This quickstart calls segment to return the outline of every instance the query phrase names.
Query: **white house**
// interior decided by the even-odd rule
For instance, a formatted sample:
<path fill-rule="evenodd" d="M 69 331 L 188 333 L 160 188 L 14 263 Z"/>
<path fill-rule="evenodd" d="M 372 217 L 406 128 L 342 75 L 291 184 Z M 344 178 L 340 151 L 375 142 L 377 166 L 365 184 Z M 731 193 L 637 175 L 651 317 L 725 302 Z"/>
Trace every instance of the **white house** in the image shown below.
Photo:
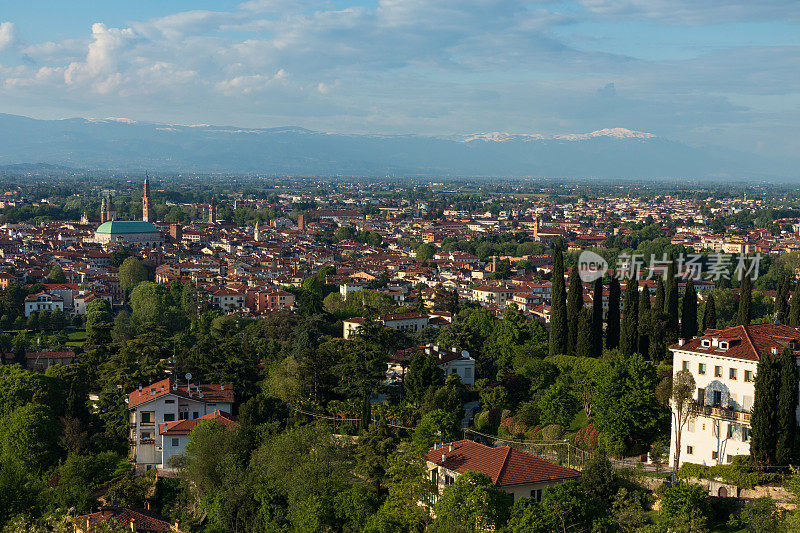
<path fill-rule="evenodd" d="M 448 350 L 433 344 L 423 346 L 417 346 L 399 351 L 388 363 L 387 380 L 392 383 L 400 380 L 413 357 L 418 353 L 423 352 L 432 357 L 446 377 L 452 374 L 458 374 L 463 385 L 475 385 L 475 361 L 466 350 L 460 352 L 456 349 Z"/>
<path fill-rule="evenodd" d="M 427 474 L 440 495 L 446 486 L 452 484 L 458 476 L 468 471 L 476 471 L 486 474 L 500 490 L 513 495 L 515 501 L 521 498 L 533 498 L 540 502 L 544 492 L 549 488 L 562 482 L 581 477 L 579 472 L 513 448 L 506 446 L 490 447 L 467 439 L 454 442 L 437 444 L 427 452 Z"/>
<path fill-rule="evenodd" d="M 421 330 L 429 325 L 430 319 L 430 315 L 414 312 L 409 312 L 405 313 L 387 314 L 375 318 L 375 323 L 394 329 L 411 332 L 413 333 Z M 343 337 L 347 339 L 360 328 L 365 321 L 364 317 L 357 317 L 343 321 Z"/>
<path fill-rule="evenodd" d="M 178 420 L 171 422 L 164 422 L 159 424 L 159 433 L 162 443 L 162 453 L 161 468 L 170 468 L 168 464 L 170 457 L 182 454 L 185 450 L 191 432 L 201 421 L 210 420 L 214 420 L 218 422 L 228 429 L 234 429 L 238 426 L 235 417 L 224 411 L 218 410 L 195 419 Z"/>
<path fill-rule="evenodd" d="M 24 301 L 24 311 L 25 317 L 29 317 L 32 313 L 37 313 L 41 311 L 53 311 L 57 309 L 64 311 L 64 302 L 62 297 L 49 294 L 45 290 L 36 294 L 27 296 Z"/>
<path fill-rule="evenodd" d="M 146 470 L 163 464 L 163 436 L 159 431 L 161 424 L 184 420 L 193 420 L 217 411 L 231 412 L 234 399 L 234 392 L 231 384 L 209 384 L 179 383 L 171 377 L 133 391 L 128 395 L 130 459 L 134 462 L 137 470 Z"/>
<path fill-rule="evenodd" d="M 682 429 L 680 463 L 688 462 L 709 465 L 730 463 L 736 455 L 750 455 L 750 431 L 751 411 L 754 400 L 754 384 L 758 362 L 762 354 L 768 351 L 779 356 L 788 346 L 797 358 L 800 353 L 800 329 L 783 325 L 769 323 L 730 327 L 720 330 L 709 329 L 701 336 L 668 347 L 673 354 L 673 373 L 686 369 L 691 372 L 696 384 L 692 415 Z M 673 416 L 671 439 L 670 462 L 674 461 L 676 441 L 675 421 Z"/>

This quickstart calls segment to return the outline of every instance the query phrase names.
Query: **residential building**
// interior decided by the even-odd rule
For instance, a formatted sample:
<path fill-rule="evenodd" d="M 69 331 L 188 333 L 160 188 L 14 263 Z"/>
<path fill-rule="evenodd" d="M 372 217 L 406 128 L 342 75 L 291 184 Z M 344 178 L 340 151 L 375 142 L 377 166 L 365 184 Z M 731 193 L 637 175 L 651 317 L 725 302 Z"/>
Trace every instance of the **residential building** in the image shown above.
<path fill-rule="evenodd" d="M 64 310 L 64 302 L 62 297 L 50 294 L 45 291 L 35 294 L 27 296 L 24 301 L 24 313 L 25 317 L 29 317 L 32 313 L 37 313 L 41 311 L 47 311 L 51 312 L 57 309 L 63 312 Z"/>
<path fill-rule="evenodd" d="M 476 471 L 486 474 L 499 489 L 512 495 L 515 500 L 522 498 L 532 498 L 539 502 L 545 491 L 562 482 L 581 477 L 579 472 L 508 446 L 491 447 L 469 440 L 460 440 L 456 442 L 437 444 L 426 453 L 427 475 L 436 487 L 439 494 L 462 474 L 468 471 Z"/>
<path fill-rule="evenodd" d="M 185 450 L 191 431 L 202 421 L 214 420 L 229 429 L 236 429 L 238 425 L 235 418 L 229 413 L 218 410 L 195 419 L 190 419 L 178 420 L 170 422 L 163 422 L 159 424 L 159 433 L 162 443 L 162 453 L 161 468 L 170 468 L 169 463 L 169 459 L 174 456 L 182 454 Z"/>
<path fill-rule="evenodd" d="M 180 383 L 172 378 L 167 378 L 134 391 L 128 394 L 130 459 L 134 462 L 137 470 L 147 470 L 162 464 L 163 440 L 158 430 L 162 423 L 199 418 L 215 411 L 231 412 L 234 399 L 234 392 L 231 384 L 196 384 L 188 382 Z"/>
<path fill-rule="evenodd" d="M 779 357 L 785 348 L 790 348 L 796 358 L 800 353 L 800 329 L 784 325 L 764 323 L 707 330 L 703 335 L 668 347 L 673 355 L 673 373 L 689 370 L 695 381 L 696 388 L 690 418 L 682 429 L 680 461 L 708 465 L 730 463 L 736 455 L 750 455 L 751 410 L 755 399 L 755 381 L 757 366 L 762 354 L 769 352 Z M 670 457 L 674 461 L 676 441 L 676 428 L 673 416 Z"/>

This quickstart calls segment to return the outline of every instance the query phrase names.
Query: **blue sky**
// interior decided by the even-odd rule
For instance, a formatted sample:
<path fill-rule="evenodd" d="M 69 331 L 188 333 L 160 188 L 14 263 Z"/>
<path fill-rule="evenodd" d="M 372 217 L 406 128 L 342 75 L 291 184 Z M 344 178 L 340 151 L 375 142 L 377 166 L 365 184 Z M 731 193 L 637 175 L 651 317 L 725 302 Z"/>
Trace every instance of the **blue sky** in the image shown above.
<path fill-rule="evenodd" d="M 699 145 L 711 144 L 768 155 L 800 154 L 800 8 L 798 0 L 605 0 L 548 1 L 484 0 L 279 1 L 91 1 L 69 2 L 57 1 L 4 2 L 0 15 L 0 111 L 43 118 L 104 117 L 186 124 L 208 123 L 260 127 L 292 125 L 333 132 L 458 134 L 493 131 L 552 134 L 585 132 L 617 126 Z"/>

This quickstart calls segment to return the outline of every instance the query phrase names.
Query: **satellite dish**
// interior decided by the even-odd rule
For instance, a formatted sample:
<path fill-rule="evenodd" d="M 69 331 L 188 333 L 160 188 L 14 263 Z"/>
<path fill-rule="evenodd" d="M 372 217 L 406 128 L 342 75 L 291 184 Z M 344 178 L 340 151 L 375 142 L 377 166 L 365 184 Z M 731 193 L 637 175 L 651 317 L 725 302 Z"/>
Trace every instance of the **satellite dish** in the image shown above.
<path fill-rule="evenodd" d="M 185 377 L 187 380 L 191 380 L 192 376 L 192 374 L 190 373 L 186 373 Z"/>

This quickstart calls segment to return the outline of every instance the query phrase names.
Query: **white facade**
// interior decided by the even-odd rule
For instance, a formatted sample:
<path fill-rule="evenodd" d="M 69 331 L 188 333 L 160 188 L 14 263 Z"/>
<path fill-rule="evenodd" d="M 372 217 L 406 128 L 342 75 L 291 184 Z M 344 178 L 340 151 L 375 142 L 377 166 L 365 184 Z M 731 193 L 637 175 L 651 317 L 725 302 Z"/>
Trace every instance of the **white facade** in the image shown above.
<path fill-rule="evenodd" d="M 164 464 L 164 444 L 158 428 L 160 423 L 189 419 L 195 419 L 218 410 L 231 412 L 233 403 L 207 401 L 196 394 L 191 399 L 180 391 L 170 390 L 169 379 L 153 385 L 140 389 L 129 395 L 129 404 L 131 403 L 130 398 L 138 398 L 137 401 L 141 401 L 143 396 L 151 396 L 151 400 L 146 399 L 129 410 L 129 432 L 130 458 L 135 464 L 136 468 L 145 470 Z M 172 453 L 171 439 L 168 452 Z"/>
<path fill-rule="evenodd" d="M 49 311 L 51 312 L 57 309 L 64 311 L 64 303 L 62 298 L 45 293 L 40 293 L 26 298 L 24 304 L 24 313 L 25 317 L 29 317 L 32 313 L 38 313 L 41 311 Z"/>
<path fill-rule="evenodd" d="M 673 374 L 685 369 L 691 372 L 696 384 L 694 414 L 682 429 L 680 464 L 687 462 L 706 465 L 730 463 L 735 455 L 750 455 L 750 413 L 754 398 L 754 384 L 757 362 L 727 357 L 722 353 L 716 355 L 692 353 L 673 348 Z M 674 462 L 676 429 L 673 416 L 670 452 L 670 463 Z"/>

